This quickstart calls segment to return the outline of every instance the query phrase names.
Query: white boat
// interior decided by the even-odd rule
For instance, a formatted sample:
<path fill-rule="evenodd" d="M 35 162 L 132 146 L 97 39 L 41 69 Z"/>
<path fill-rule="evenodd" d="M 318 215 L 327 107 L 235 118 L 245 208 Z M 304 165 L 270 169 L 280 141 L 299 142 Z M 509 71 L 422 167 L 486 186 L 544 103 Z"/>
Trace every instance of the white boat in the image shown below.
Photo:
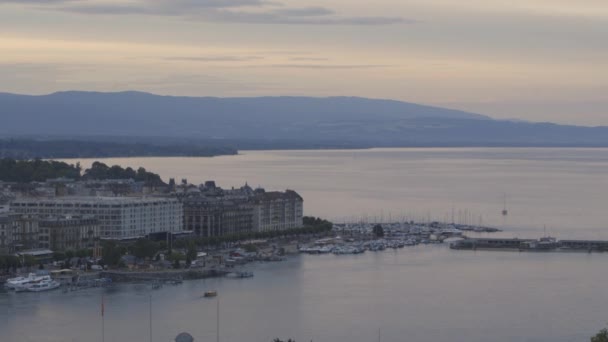
<path fill-rule="evenodd" d="M 47 291 L 59 288 L 62 285 L 58 282 L 53 280 L 48 281 L 46 280 L 41 282 L 33 284 L 27 287 L 27 291 L 32 292 L 38 292 Z"/>
<path fill-rule="evenodd" d="M 28 290 L 28 288 L 34 285 L 44 282 L 48 282 L 52 281 L 51 277 L 47 275 L 43 276 L 35 276 L 27 278 L 29 279 L 18 284 L 13 285 L 12 289 L 16 291 L 17 292 L 23 292 Z"/>
<path fill-rule="evenodd" d="M 8 279 L 4 285 L 7 289 L 14 290 L 21 287 L 26 284 L 36 280 L 39 278 L 35 273 L 29 273 L 27 277 L 21 277 L 23 276 Z"/>

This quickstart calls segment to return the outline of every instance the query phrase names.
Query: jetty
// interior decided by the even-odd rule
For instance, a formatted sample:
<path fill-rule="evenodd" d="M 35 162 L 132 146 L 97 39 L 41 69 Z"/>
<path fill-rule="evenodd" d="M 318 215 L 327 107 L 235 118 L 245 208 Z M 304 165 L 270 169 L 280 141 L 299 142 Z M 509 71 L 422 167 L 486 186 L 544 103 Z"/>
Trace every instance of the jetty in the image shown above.
<path fill-rule="evenodd" d="M 143 271 L 139 272 L 135 271 L 105 271 L 101 272 L 100 276 L 111 279 L 114 282 L 140 282 L 163 283 L 179 283 L 183 280 L 200 279 L 224 276 L 230 272 L 222 269 L 198 270 L 186 269 L 185 270 L 165 271 Z"/>
<path fill-rule="evenodd" d="M 499 250 L 528 251 L 532 252 L 539 251 L 568 251 L 591 252 L 603 252 L 608 251 L 608 241 L 604 240 L 558 240 L 552 237 L 543 237 L 539 239 L 524 239 L 514 238 L 510 239 L 500 238 L 466 238 L 451 243 L 450 248 L 456 250 Z"/>

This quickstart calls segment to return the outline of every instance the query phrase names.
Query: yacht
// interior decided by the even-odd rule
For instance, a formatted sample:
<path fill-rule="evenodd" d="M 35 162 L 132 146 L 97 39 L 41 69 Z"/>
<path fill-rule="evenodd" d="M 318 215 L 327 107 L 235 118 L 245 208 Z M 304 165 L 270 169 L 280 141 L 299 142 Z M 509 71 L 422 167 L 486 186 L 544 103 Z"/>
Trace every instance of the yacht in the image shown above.
<path fill-rule="evenodd" d="M 16 290 L 31 282 L 40 281 L 47 278 L 50 279 L 50 277 L 46 276 L 39 276 L 34 273 L 29 273 L 27 277 L 22 276 L 9 279 L 8 279 L 4 285 L 7 289 L 12 290 Z"/>
<path fill-rule="evenodd" d="M 24 292 L 28 290 L 31 287 L 38 284 L 45 282 L 51 282 L 52 278 L 47 275 L 43 275 L 45 276 L 35 276 L 27 281 L 18 285 L 16 285 L 12 288 L 17 292 Z"/>
<path fill-rule="evenodd" d="M 52 280 L 46 280 L 31 285 L 27 287 L 27 291 L 32 292 L 38 292 L 47 291 L 59 288 L 61 284 L 59 282 Z"/>

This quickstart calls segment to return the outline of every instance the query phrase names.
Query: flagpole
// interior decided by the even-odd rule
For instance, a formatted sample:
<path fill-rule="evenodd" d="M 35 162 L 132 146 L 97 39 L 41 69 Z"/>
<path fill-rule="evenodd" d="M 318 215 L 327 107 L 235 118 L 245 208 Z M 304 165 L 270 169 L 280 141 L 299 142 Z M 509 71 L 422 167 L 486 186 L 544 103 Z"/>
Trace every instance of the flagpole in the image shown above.
<path fill-rule="evenodd" d="M 101 303 L 101 307 L 102 325 L 102 342 L 105 342 L 105 322 L 104 313 L 105 309 L 104 300 L 104 296 L 102 293 Z"/>
<path fill-rule="evenodd" d="M 150 293 L 149 300 L 149 324 L 150 342 L 152 342 L 152 296 Z"/>
<path fill-rule="evenodd" d="M 217 342 L 221 341 L 220 340 L 220 334 L 219 330 L 220 328 L 220 324 L 219 320 L 220 318 L 219 313 L 220 299 L 218 295 L 217 300 L 217 319 L 216 336 Z"/>

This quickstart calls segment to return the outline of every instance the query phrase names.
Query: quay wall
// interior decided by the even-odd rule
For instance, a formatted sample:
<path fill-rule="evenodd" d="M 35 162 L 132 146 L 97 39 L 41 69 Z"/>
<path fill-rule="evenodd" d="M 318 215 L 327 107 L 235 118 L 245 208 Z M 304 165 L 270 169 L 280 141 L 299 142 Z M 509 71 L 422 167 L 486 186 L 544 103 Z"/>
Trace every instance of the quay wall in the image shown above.
<path fill-rule="evenodd" d="M 182 280 L 199 279 L 225 276 L 229 272 L 222 270 L 172 270 L 170 271 L 147 271 L 143 272 L 129 271 L 104 271 L 100 273 L 100 277 L 109 278 L 114 282 L 125 282 L 146 281 L 167 280 L 184 279 Z"/>

